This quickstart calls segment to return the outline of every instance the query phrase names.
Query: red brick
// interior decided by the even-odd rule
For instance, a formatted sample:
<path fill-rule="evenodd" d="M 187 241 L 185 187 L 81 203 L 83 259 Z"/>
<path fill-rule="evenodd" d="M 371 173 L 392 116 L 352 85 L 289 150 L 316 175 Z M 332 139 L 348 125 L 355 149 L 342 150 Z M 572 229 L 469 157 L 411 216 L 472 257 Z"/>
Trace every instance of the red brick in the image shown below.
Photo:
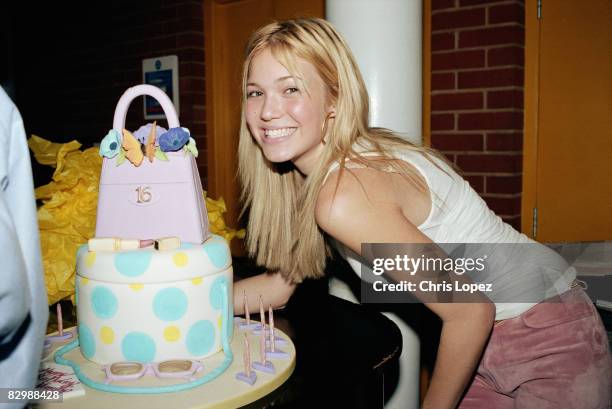
<path fill-rule="evenodd" d="M 474 175 L 464 175 L 463 178 L 469 183 L 472 188 L 473 189 L 481 195 L 484 191 L 484 176 Z"/>
<path fill-rule="evenodd" d="M 524 7 L 519 4 L 506 4 L 502 5 L 493 6 L 488 9 L 488 23 L 491 24 L 514 22 L 524 24 L 525 20 Z"/>
<path fill-rule="evenodd" d="M 464 154 L 462 155 L 457 155 L 457 163 L 464 172 L 495 172 L 516 173 L 521 171 L 522 162 L 522 157 L 519 155 L 485 154 Z"/>
<path fill-rule="evenodd" d="M 431 9 L 434 10 L 453 8 L 455 7 L 455 0 L 432 0 L 431 3 Z"/>
<path fill-rule="evenodd" d="M 163 50 L 175 50 L 177 46 L 177 37 L 173 35 L 171 36 L 156 38 L 151 39 L 151 43 L 153 48 L 155 52 L 159 52 Z"/>
<path fill-rule="evenodd" d="M 186 49 L 177 50 L 176 53 L 178 55 L 179 61 L 183 60 L 184 61 L 192 61 L 199 62 L 204 61 L 205 56 L 204 55 L 204 48 L 188 48 Z"/>
<path fill-rule="evenodd" d="M 460 0 L 460 7 L 476 5 L 488 4 L 497 2 L 500 0 Z"/>
<path fill-rule="evenodd" d="M 451 89 L 455 89 L 455 73 L 432 73 L 431 78 L 431 87 L 432 91 L 436 90 Z"/>
<path fill-rule="evenodd" d="M 199 32 L 204 31 L 203 14 L 201 13 L 197 15 L 190 17 L 184 17 L 177 20 L 167 21 L 164 26 L 164 29 L 169 33 Z"/>
<path fill-rule="evenodd" d="M 446 151 L 481 151 L 483 148 L 483 134 L 441 134 L 433 133 L 431 136 L 431 145 L 436 149 Z"/>
<path fill-rule="evenodd" d="M 444 33 L 432 34 L 431 39 L 431 51 L 435 51 L 453 49 L 455 45 L 455 33 L 453 32 Z"/>
<path fill-rule="evenodd" d="M 199 89 L 204 90 L 205 88 L 205 84 L 204 79 L 196 77 L 185 77 L 181 76 L 179 80 L 179 86 L 181 90 L 188 89 Z"/>
<path fill-rule="evenodd" d="M 454 129 L 454 114 L 431 114 L 431 131 L 444 130 L 450 130 Z"/>
<path fill-rule="evenodd" d="M 469 88 L 498 87 L 507 86 L 523 86 L 523 70 L 520 68 L 504 68 L 502 69 L 496 69 L 460 72 L 459 71 L 458 84 L 458 88 L 462 89 Z"/>
<path fill-rule="evenodd" d="M 182 33 L 177 35 L 176 44 L 176 48 L 191 48 L 189 47 L 198 48 L 204 48 L 204 37 L 203 33 Z"/>
<path fill-rule="evenodd" d="M 524 65 L 524 48 L 519 46 L 511 46 L 507 47 L 503 47 L 490 49 L 487 52 L 487 66 L 515 65 L 523 67 Z"/>
<path fill-rule="evenodd" d="M 459 48 L 474 47 L 494 45 L 513 44 L 524 45 L 524 27 L 514 26 L 505 26 L 463 31 L 459 33 Z"/>
<path fill-rule="evenodd" d="M 502 217 L 502 220 L 506 223 L 512 226 L 515 230 L 520 232 L 521 230 L 521 217 L 519 214 L 518 216 L 508 217 Z"/>
<path fill-rule="evenodd" d="M 193 16 L 199 17 L 203 16 L 203 12 L 202 8 L 203 6 L 203 2 L 191 2 L 193 3 L 180 4 L 176 6 L 177 10 L 177 16 L 182 17 L 195 17 Z"/>
<path fill-rule="evenodd" d="M 179 74 L 182 76 L 199 76 L 204 77 L 204 71 L 205 67 L 204 63 L 190 62 L 184 63 L 179 63 Z"/>
<path fill-rule="evenodd" d="M 456 110 L 471 109 L 479 109 L 483 108 L 483 94 L 480 92 L 474 92 L 470 93 L 457 93 L 437 94 L 431 96 L 431 107 L 432 111 Z"/>
<path fill-rule="evenodd" d="M 192 122 L 188 127 L 192 135 L 204 135 L 206 134 L 205 129 L 205 124 L 203 123 Z"/>
<path fill-rule="evenodd" d="M 522 112 L 482 112 L 478 113 L 460 113 L 458 120 L 458 130 L 474 130 L 497 129 L 522 129 L 523 125 L 523 116 Z"/>
<path fill-rule="evenodd" d="M 191 105 L 204 105 L 206 101 L 205 96 L 203 93 L 197 93 L 189 92 L 181 90 L 180 99 L 181 97 L 181 104 L 184 105 L 190 104 Z M 182 73 L 180 70 L 179 73 L 182 77 Z"/>
<path fill-rule="evenodd" d="M 206 109 L 203 107 L 192 106 L 192 118 L 196 119 L 203 120 L 206 118 Z"/>
<path fill-rule="evenodd" d="M 485 8 L 476 8 L 474 9 L 462 10 L 434 13 L 432 16 L 432 31 L 458 28 L 480 26 L 485 24 Z"/>
<path fill-rule="evenodd" d="M 485 63 L 485 50 L 470 50 L 468 51 L 437 53 L 432 54 L 431 61 L 432 71 L 441 70 L 445 70 L 467 68 L 475 68 L 484 67 Z"/>
<path fill-rule="evenodd" d="M 520 214 L 521 197 L 494 197 L 484 196 L 483 198 L 491 210 L 498 215 L 515 215 Z"/>
<path fill-rule="evenodd" d="M 495 109 L 496 108 L 523 108 L 523 90 L 501 90 L 499 91 L 489 91 L 487 94 L 487 108 Z"/>
<path fill-rule="evenodd" d="M 486 193 L 495 193 L 514 194 L 522 192 L 522 175 L 515 175 L 513 176 L 486 176 Z"/>
<path fill-rule="evenodd" d="M 523 141 L 523 136 L 522 132 L 515 132 L 511 133 L 487 133 L 485 137 L 486 139 L 486 151 L 522 151 Z"/>

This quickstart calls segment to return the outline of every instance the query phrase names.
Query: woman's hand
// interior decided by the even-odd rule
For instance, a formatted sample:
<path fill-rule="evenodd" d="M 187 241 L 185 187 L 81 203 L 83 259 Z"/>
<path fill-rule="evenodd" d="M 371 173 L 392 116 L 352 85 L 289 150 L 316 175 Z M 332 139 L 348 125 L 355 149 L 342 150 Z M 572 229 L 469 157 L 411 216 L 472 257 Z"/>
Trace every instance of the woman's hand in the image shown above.
<path fill-rule="evenodd" d="M 295 284 L 290 283 L 285 280 L 280 273 L 264 273 L 234 282 L 234 314 L 239 315 L 244 314 L 244 294 L 247 294 L 249 309 L 251 313 L 259 312 L 259 297 L 261 294 L 266 310 L 269 304 L 275 309 L 285 306 L 295 289 Z"/>

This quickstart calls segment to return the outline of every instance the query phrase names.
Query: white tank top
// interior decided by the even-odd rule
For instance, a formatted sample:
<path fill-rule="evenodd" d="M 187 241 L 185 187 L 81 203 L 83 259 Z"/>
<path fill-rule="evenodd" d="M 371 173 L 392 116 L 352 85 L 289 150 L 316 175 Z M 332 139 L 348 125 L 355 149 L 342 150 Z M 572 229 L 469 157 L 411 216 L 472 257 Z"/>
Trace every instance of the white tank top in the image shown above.
<path fill-rule="evenodd" d="M 553 251 L 517 231 L 489 209 L 484 200 L 473 190 L 469 184 L 449 166 L 438 158 L 429 156 L 440 168 L 434 165 L 420 152 L 407 149 L 395 152 L 394 156 L 409 163 L 420 173 L 429 188 L 432 205 L 428 218 L 417 228 L 435 243 L 518 243 L 541 247 L 536 258 L 530 246 L 528 256 L 532 263 L 544 263 L 553 270 L 561 270 L 554 280 L 554 293 L 549 293 L 549 296 L 567 291 L 575 277 L 575 268 L 564 268 L 564 260 Z M 511 290 L 530 288 L 534 277 L 533 271 L 528 268 L 518 270 L 514 269 L 504 276 L 492 278 L 493 285 L 498 284 Z M 517 295 L 517 298 L 507 297 L 502 299 L 528 299 L 535 302 L 496 302 L 496 320 L 511 318 L 519 315 L 543 299 Z M 333 244 L 360 277 L 363 259 L 357 254 L 336 240 L 332 240 Z M 330 168 L 328 175 L 340 166 L 335 162 Z M 347 167 L 355 167 L 348 161 Z"/>

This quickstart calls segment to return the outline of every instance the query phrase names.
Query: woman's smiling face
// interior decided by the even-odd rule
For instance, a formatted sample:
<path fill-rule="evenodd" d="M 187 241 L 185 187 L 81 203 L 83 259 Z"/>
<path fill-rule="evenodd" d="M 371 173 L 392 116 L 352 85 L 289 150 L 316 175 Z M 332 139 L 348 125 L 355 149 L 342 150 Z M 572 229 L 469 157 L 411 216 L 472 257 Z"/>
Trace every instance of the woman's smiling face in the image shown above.
<path fill-rule="evenodd" d="M 302 59 L 296 57 L 296 64 L 304 79 L 296 78 L 275 58 L 269 49 L 264 49 L 252 58 L 247 83 L 246 121 L 251 133 L 269 161 L 277 163 L 291 160 L 303 174 L 308 174 L 316 162 L 323 147 L 322 138 L 322 126 L 327 117 L 333 117 L 334 112 L 332 108 L 328 107 L 326 86 L 313 65 Z M 308 89 L 307 93 L 304 84 Z"/>

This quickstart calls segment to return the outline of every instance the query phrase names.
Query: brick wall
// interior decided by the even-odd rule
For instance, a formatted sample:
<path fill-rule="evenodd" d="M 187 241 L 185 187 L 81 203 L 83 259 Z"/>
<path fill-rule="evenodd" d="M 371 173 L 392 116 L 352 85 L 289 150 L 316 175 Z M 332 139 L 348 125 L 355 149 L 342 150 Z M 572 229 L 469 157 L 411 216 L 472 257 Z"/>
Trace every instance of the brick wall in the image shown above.
<path fill-rule="evenodd" d="M 177 55 L 179 61 L 180 123 L 189 128 L 200 150 L 199 163 L 201 176 L 206 187 L 206 166 L 204 56 L 203 2 L 196 0 L 132 0 L 130 1 L 86 2 L 81 5 L 47 2 L 36 5 L 36 12 L 32 13 L 28 5 L 16 5 L 12 11 L 13 27 L 13 63 L 16 102 L 22 113 L 28 134 L 34 133 L 49 140 L 61 142 L 77 139 L 86 146 L 99 141 L 111 127 L 115 105 L 125 89 L 142 82 L 142 59 L 168 55 Z M 135 129 L 144 123 L 141 97 L 131 105 L 127 118 L 127 129 Z M 39 183 L 49 181 L 46 176 L 39 178 Z"/>
<path fill-rule="evenodd" d="M 524 14 L 524 0 L 432 0 L 431 72 L 431 136 L 432 146 L 444 152 L 462 171 L 463 175 L 496 213 L 516 228 L 520 230 L 520 215 L 523 125 Z"/>

